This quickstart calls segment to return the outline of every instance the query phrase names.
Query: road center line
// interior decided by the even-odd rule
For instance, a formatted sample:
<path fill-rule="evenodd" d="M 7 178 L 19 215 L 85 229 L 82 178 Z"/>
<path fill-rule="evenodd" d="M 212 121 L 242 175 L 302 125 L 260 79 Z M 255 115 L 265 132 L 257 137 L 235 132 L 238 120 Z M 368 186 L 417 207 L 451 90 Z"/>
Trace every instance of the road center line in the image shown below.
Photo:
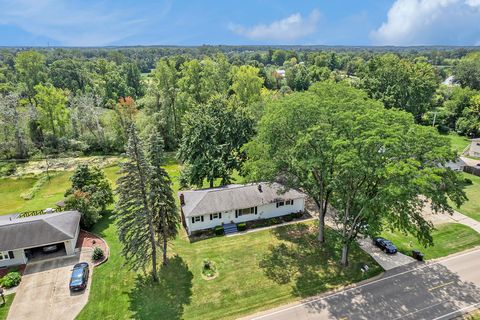
<path fill-rule="evenodd" d="M 323 300 L 342 294 L 374 284 L 379 282 L 393 278 L 422 269 L 456 259 L 467 255 L 474 254 L 480 252 L 480 250 L 475 250 L 453 256 L 442 260 L 438 260 L 433 263 L 423 265 L 419 267 L 405 271 L 383 278 L 376 280 L 357 286 L 344 290 L 322 297 L 316 298 L 312 300 L 308 301 L 292 306 L 253 318 L 251 319 L 261 319 L 293 309 L 314 303 Z M 441 319 L 442 318 L 438 318 L 434 320 Z"/>
<path fill-rule="evenodd" d="M 443 287 L 453 283 L 453 281 L 452 281 L 439 285 L 436 286 L 428 289 L 428 291 L 432 291 Z"/>

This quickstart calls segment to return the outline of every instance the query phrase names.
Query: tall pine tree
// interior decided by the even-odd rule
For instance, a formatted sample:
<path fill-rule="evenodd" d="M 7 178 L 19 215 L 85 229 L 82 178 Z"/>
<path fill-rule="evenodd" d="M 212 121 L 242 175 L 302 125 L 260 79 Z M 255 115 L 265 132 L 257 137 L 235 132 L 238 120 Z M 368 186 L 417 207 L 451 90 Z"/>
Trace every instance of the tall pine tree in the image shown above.
<path fill-rule="evenodd" d="M 147 162 L 144 155 L 143 146 L 139 138 L 134 124 L 131 124 L 128 131 L 128 142 L 126 148 L 128 160 L 121 164 L 121 176 L 117 181 L 119 199 L 117 203 L 117 221 L 119 238 L 123 245 L 122 253 L 130 265 L 133 270 L 144 269 L 150 258 L 152 265 L 152 274 L 154 281 L 158 281 L 157 264 L 157 243 L 155 233 L 155 218 L 149 204 L 149 198 L 151 195 L 149 189 L 149 179 L 153 171 L 151 167 Z"/>
<path fill-rule="evenodd" d="M 164 159 L 164 145 L 159 131 L 155 130 L 150 137 L 148 145 L 148 158 L 151 168 L 149 200 L 149 204 L 155 222 L 155 226 L 158 237 L 162 242 L 163 264 L 167 264 L 167 245 L 169 240 L 174 239 L 178 232 L 179 216 L 176 210 L 175 200 L 172 188 L 172 183 L 166 171 L 161 167 Z"/>

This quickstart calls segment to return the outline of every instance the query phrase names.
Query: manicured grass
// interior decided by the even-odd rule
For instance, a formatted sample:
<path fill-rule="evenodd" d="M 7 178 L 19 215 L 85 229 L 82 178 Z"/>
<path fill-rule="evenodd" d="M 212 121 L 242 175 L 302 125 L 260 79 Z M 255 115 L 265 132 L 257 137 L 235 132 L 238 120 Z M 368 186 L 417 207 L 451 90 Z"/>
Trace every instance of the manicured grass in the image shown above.
<path fill-rule="evenodd" d="M 384 232 L 382 236 L 392 241 L 401 253 L 411 255 L 411 250 L 418 249 L 424 253 L 426 259 L 432 259 L 446 256 L 453 253 L 462 251 L 476 246 L 480 246 L 480 234 L 468 227 L 457 223 L 448 223 L 438 226 L 437 229 L 432 234 L 434 245 L 424 249 L 413 236 L 405 235 L 395 232 Z"/>
<path fill-rule="evenodd" d="M 0 179 L 0 199 L 2 199 L 0 206 L 0 214 L 6 214 L 33 210 L 44 209 L 50 207 L 55 208 L 55 203 L 62 199 L 65 191 L 70 185 L 69 178 L 73 172 L 67 171 L 63 172 L 58 172 L 52 176 L 51 180 L 45 183 L 33 199 L 29 200 L 25 200 L 20 197 L 21 194 L 31 188 L 38 177 L 18 178 L 13 179 L 9 178 L 4 178 Z"/>
<path fill-rule="evenodd" d="M 184 232 L 171 244 L 171 263 L 161 269 L 161 280 L 159 284 L 154 284 L 124 267 L 120 252 L 121 247 L 118 242 L 115 227 L 111 218 L 107 217 L 98 224 L 94 231 L 102 235 L 110 245 L 111 257 L 107 263 L 95 269 L 89 303 L 77 319 L 99 318 L 106 319 L 228 319 L 243 315 L 329 290 L 338 286 L 358 281 L 364 278 L 360 271 L 360 266 L 367 262 L 371 267 L 369 276 L 376 274 L 382 270 L 365 253 L 355 246 L 352 250 L 350 268 L 342 269 L 338 264 L 340 251 L 338 237 L 333 231 L 328 230 L 328 244 L 321 249 L 317 244 L 315 238 L 316 228 L 313 223 L 304 223 L 232 237 L 219 237 L 193 243 L 189 243 Z M 219 273 L 217 278 L 207 281 L 202 278 L 202 260 L 208 258 L 215 262 Z"/>
<path fill-rule="evenodd" d="M 455 150 L 460 154 L 462 153 L 469 144 L 471 142 L 466 137 L 458 135 L 458 134 L 452 132 L 448 134 L 448 136 L 450 139 L 452 147 Z"/>
<path fill-rule="evenodd" d="M 13 301 L 15 294 L 5 295 L 6 304 L 1 304 L 2 302 L 0 298 L 0 320 L 5 320 L 7 317 L 9 309 Z"/>
<path fill-rule="evenodd" d="M 80 315 L 78 319 L 132 319 L 228 319 L 266 309 L 301 298 L 324 292 L 339 286 L 355 282 L 378 273 L 382 270 L 372 259 L 356 246 L 352 247 L 350 268 L 339 267 L 340 252 L 338 235 L 330 229 L 327 234 L 328 240 L 327 246 L 319 247 L 316 242 L 316 228 L 312 222 L 299 224 L 232 237 L 221 237 L 189 243 L 183 228 L 175 241 L 170 244 L 170 264 L 160 270 L 161 279 L 158 284 L 152 284 L 150 279 L 128 269 L 122 256 L 113 215 L 104 216 L 92 231 L 107 239 L 111 252 L 108 262 L 94 270 L 89 302 Z M 11 199 L 0 213 L 4 213 L 46 208 L 63 198 L 63 194 L 70 184 L 69 178 L 73 172 L 60 172 L 48 183 L 43 186 L 34 199 L 27 201 L 20 198 L 20 194 L 32 186 L 36 178 L 12 179 L 0 181 L 0 197 L 7 196 Z M 211 259 L 216 265 L 219 274 L 215 279 L 206 281 L 201 277 L 202 261 L 206 258 Z M 178 192 L 179 165 L 169 158 L 165 167 L 173 181 L 174 191 Z M 115 166 L 103 169 L 113 185 L 118 175 L 119 168 Z M 367 262 L 371 267 L 368 275 L 361 275 L 360 266 Z M 234 182 L 241 182 L 239 175 L 234 175 Z"/>
<path fill-rule="evenodd" d="M 458 211 L 480 222 L 480 177 L 471 174 L 463 173 L 464 177 L 472 180 L 473 184 L 471 185 L 466 185 L 464 189 L 467 195 L 468 201 L 459 208 L 454 208 Z"/>

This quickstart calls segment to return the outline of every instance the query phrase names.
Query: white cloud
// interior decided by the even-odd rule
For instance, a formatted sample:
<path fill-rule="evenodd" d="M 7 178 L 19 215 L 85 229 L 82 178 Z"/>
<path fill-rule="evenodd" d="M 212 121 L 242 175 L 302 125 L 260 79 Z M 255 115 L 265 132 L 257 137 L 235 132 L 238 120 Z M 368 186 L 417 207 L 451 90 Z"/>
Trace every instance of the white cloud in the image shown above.
<path fill-rule="evenodd" d="M 371 32 L 370 37 L 373 42 L 378 45 L 431 45 L 435 44 L 440 45 L 474 45 L 480 43 L 480 0 L 396 0 L 389 11 L 387 21 L 382 24 L 378 29 Z"/>
<path fill-rule="evenodd" d="M 252 27 L 246 27 L 239 25 L 231 24 L 229 29 L 238 34 L 244 36 L 250 39 L 257 40 L 289 41 L 300 39 L 315 32 L 317 23 L 320 18 L 320 12 L 317 10 L 313 10 L 308 17 L 304 18 L 300 13 L 293 14 L 283 19 L 275 21 L 267 25 L 262 23 Z"/>
<path fill-rule="evenodd" d="M 134 35 L 141 31 L 148 24 L 148 19 L 144 18 L 138 19 L 139 15 L 135 8 L 114 6 L 103 1 L 91 1 L 87 0 L 75 1 L 51 0 L 0 0 L 0 24 L 16 26 L 33 35 L 45 37 L 58 41 L 61 45 L 72 46 L 93 46 L 108 45 Z M 164 6 L 165 12 L 154 10 L 157 18 L 169 10 L 169 2 Z"/>

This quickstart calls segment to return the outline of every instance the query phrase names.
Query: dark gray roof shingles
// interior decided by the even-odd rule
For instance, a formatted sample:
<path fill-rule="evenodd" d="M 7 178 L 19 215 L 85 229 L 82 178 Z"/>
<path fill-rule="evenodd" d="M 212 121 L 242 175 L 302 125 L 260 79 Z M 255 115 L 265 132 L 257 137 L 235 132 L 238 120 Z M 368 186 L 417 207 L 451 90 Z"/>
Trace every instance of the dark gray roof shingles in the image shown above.
<path fill-rule="evenodd" d="M 245 185 L 231 185 L 223 187 L 210 189 L 194 190 L 182 191 L 178 194 L 184 193 L 185 204 L 182 208 L 184 215 L 187 217 L 227 211 L 263 205 L 274 202 L 281 199 L 285 200 L 292 199 L 304 198 L 305 194 L 293 189 L 287 189 L 278 183 L 254 183 Z M 258 188 L 260 184 L 263 190 L 260 192 Z"/>
<path fill-rule="evenodd" d="M 20 218 L 8 220 L 0 220 L 0 251 L 5 251 L 33 247 L 70 240 L 74 238 L 80 221 L 81 214 L 76 211 L 66 211 L 64 212 L 54 213 L 35 216 L 24 218 Z"/>

